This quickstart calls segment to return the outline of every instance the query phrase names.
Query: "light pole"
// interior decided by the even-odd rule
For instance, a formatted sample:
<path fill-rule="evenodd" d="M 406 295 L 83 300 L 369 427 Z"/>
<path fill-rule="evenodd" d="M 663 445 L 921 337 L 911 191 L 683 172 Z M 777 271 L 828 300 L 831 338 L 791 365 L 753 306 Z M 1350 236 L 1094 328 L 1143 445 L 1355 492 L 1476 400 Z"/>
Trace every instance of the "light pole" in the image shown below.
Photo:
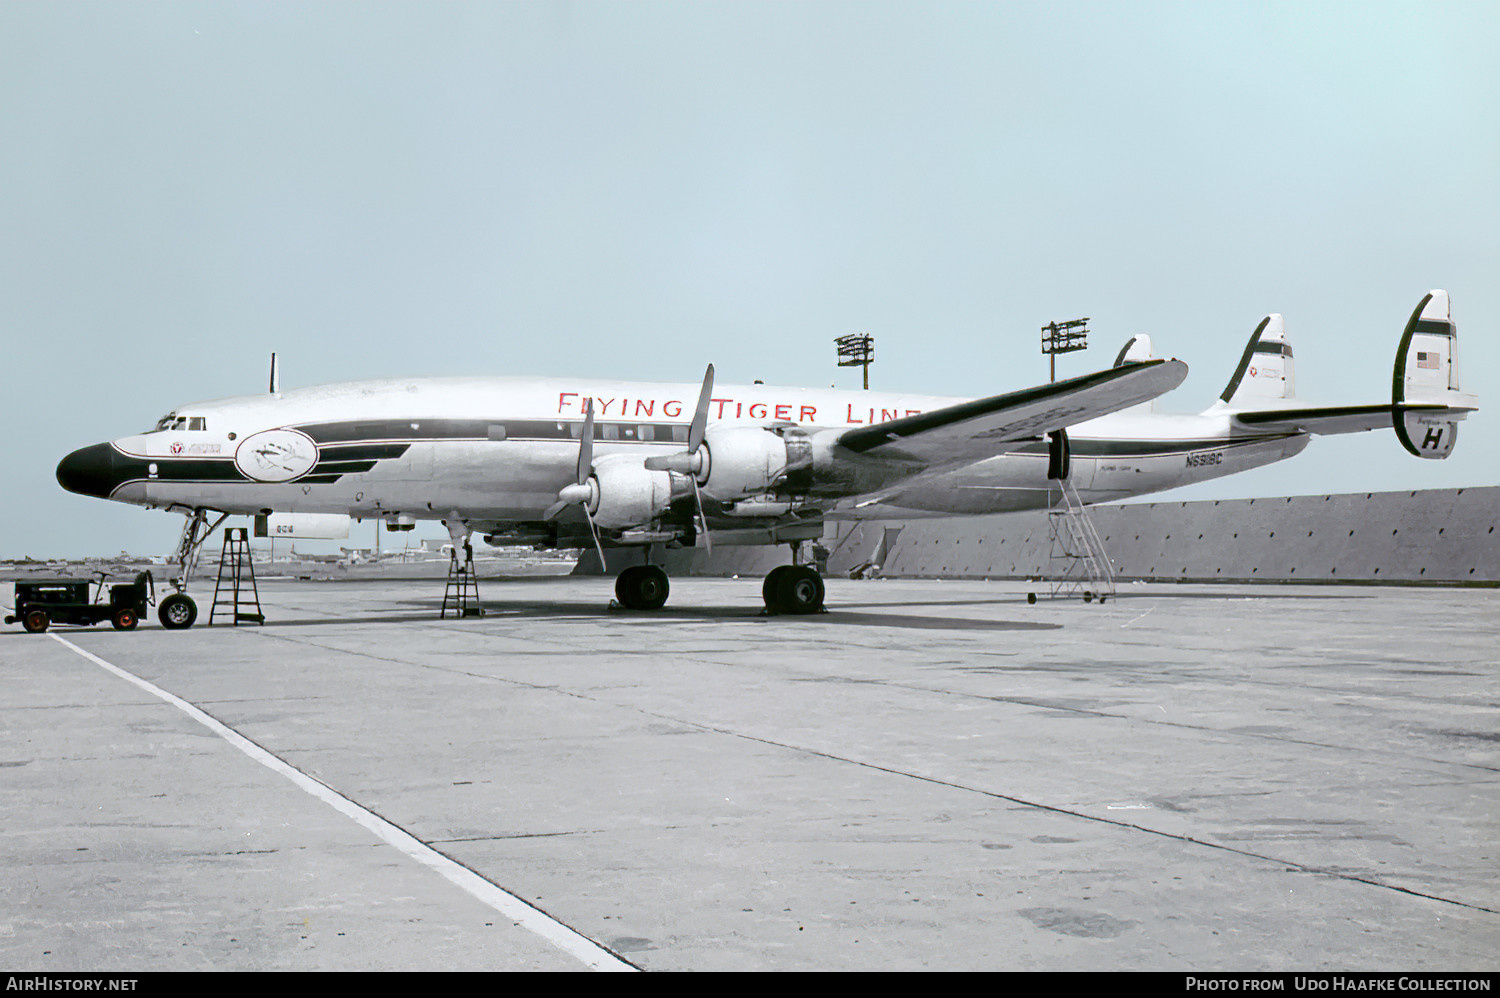
<path fill-rule="evenodd" d="M 1041 348 L 1043 353 L 1049 357 L 1049 382 L 1056 382 L 1055 354 L 1085 349 L 1087 345 L 1086 340 L 1088 317 L 1058 323 L 1054 321 L 1041 328 Z"/>
<path fill-rule="evenodd" d="M 851 367 L 858 366 L 863 368 L 863 388 L 869 390 L 869 366 L 873 360 L 873 337 L 867 334 L 850 334 L 836 338 L 835 342 L 837 347 L 839 367 Z"/>

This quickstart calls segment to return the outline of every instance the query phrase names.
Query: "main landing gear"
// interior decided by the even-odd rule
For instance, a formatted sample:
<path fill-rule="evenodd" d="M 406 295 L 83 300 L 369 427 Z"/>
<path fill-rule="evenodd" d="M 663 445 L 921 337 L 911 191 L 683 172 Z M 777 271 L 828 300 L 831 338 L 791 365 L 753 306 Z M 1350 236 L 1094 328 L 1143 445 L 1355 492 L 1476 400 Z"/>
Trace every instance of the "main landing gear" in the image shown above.
<path fill-rule="evenodd" d="M 767 614 L 787 614 L 798 615 L 824 612 L 825 586 L 820 573 L 814 565 L 801 563 L 802 540 L 791 540 L 789 544 L 792 556 L 791 564 L 778 566 L 768 573 L 763 583 L 762 592 Z M 819 551 L 815 544 L 814 552 Z"/>
<path fill-rule="evenodd" d="M 822 612 L 824 608 L 825 586 L 822 578 L 813 566 L 792 564 L 779 566 L 765 576 L 762 592 L 767 614 L 808 614 Z"/>
<path fill-rule="evenodd" d="M 670 587 L 666 572 L 658 566 L 651 564 L 626 567 L 617 578 L 615 588 L 617 600 L 622 607 L 634 610 L 655 610 L 663 606 L 668 598 Z"/>
<path fill-rule="evenodd" d="M 799 565 L 794 563 L 774 568 L 765 578 L 762 592 L 767 614 L 810 614 L 824 611 L 825 588 L 823 579 L 812 565 Z M 668 576 L 660 566 L 649 563 L 627 567 L 616 578 L 615 593 L 618 606 L 631 610 L 657 610 L 666 603 L 670 590 Z"/>

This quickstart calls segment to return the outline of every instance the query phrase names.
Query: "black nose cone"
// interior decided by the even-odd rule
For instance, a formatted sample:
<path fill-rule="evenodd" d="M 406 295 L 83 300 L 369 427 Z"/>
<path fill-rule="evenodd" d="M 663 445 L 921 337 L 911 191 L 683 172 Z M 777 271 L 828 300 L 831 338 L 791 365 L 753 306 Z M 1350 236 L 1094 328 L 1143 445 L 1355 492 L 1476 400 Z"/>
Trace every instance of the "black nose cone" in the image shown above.
<path fill-rule="evenodd" d="M 68 491 L 93 497 L 108 498 L 120 480 L 115 461 L 117 453 L 109 443 L 102 443 L 82 448 L 67 455 L 57 466 L 56 475 L 58 482 Z"/>

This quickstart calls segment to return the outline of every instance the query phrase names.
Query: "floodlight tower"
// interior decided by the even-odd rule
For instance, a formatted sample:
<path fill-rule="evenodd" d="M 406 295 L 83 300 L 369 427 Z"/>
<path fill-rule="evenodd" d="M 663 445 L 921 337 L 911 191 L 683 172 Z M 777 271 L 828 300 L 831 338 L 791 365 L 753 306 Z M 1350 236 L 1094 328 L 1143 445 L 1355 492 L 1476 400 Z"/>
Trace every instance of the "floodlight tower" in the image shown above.
<path fill-rule="evenodd" d="M 869 390 L 869 366 L 873 360 L 873 337 L 867 334 L 849 334 L 835 339 L 838 353 L 838 367 L 851 367 L 858 366 L 863 368 L 863 388 Z"/>
<path fill-rule="evenodd" d="M 1041 327 L 1041 348 L 1043 353 L 1049 356 L 1049 382 L 1056 382 L 1055 354 L 1085 349 L 1087 332 L 1086 323 L 1090 320 L 1086 317 L 1059 323 L 1055 321 Z"/>

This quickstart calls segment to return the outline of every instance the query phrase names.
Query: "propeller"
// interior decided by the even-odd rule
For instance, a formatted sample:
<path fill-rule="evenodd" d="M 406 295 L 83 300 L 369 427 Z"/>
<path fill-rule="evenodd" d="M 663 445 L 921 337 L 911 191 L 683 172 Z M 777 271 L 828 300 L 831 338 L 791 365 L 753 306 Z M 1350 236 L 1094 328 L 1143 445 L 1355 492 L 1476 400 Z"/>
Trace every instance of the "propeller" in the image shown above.
<path fill-rule="evenodd" d="M 593 498 L 596 486 L 590 484 L 594 430 L 593 400 L 586 399 L 586 414 L 580 437 L 580 446 L 576 466 L 575 483 L 563 487 L 559 492 L 559 500 L 544 513 L 545 520 L 552 520 L 568 506 L 574 504 L 580 505 L 584 511 L 600 560 L 602 570 L 607 568 L 602 544 L 588 505 Z"/>
<path fill-rule="evenodd" d="M 711 541 L 699 487 L 699 476 L 703 471 L 704 457 L 702 446 L 705 437 L 709 406 L 712 400 L 714 373 L 714 365 L 708 364 L 697 404 L 689 429 L 687 451 L 649 458 L 645 462 L 645 467 L 650 470 L 677 472 L 689 476 L 693 486 L 697 516 L 707 552 L 712 554 Z"/>

